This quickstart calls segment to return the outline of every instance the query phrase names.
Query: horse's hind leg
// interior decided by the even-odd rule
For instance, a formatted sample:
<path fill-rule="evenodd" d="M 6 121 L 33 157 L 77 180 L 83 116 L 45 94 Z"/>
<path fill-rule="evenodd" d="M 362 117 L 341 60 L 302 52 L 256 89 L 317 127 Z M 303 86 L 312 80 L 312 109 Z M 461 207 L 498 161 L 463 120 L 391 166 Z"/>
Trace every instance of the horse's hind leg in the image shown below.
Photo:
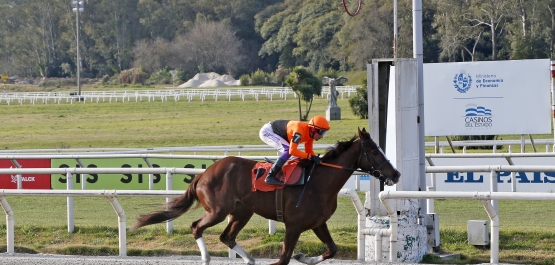
<path fill-rule="evenodd" d="M 247 209 L 244 205 L 236 204 L 236 207 L 233 211 L 229 216 L 229 222 L 227 226 L 220 236 L 220 241 L 226 245 L 231 249 L 241 256 L 247 264 L 251 265 L 255 265 L 255 260 L 238 245 L 235 240 L 238 234 L 244 227 L 248 222 L 253 215 L 253 212 Z"/>
<path fill-rule="evenodd" d="M 212 209 L 212 212 L 205 212 L 204 216 L 198 220 L 192 223 L 191 227 L 193 236 L 195 239 L 201 253 L 202 260 L 204 265 L 208 265 L 210 262 L 210 257 L 208 252 L 203 237 L 202 239 L 203 232 L 206 228 L 210 227 L 219 223 L 223 221 L 229 211 L 223 211 L 220 209 Z"/>
<path fill-rule="evenodd" d="M 337 251 L 337 247 L 334 242 L 329 231 L 326 223 L 323 224 L 311 230 L 317 235 L 316 236 L 328 247 L 328 252 L 324 253 L 324 254 L 317 257 L 307 257 L 303 254 L 296 254 L 293 258 L 302 263 L 312 265 L 334 257 Z"/>

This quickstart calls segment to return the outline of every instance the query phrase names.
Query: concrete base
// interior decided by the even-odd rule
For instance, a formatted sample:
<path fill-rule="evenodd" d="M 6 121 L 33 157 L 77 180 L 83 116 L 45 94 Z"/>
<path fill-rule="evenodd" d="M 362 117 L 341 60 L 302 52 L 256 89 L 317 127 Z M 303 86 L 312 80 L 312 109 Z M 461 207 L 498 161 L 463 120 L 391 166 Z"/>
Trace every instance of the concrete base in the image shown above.
<path fill-rule="evenodd" d="M 427 232 L 426 227 L 417 223 L 418 217 L 418 211 L 419 207 L 418 200 L 401 200 L 398 204 L 403 204 L 401 208 L 407 210 L 401 210 L 398 219 L 397 252 L 394 256 L 396 257 L 395 262 L 412 263 L 417 263 L 421 261 L 424 255 L 428 252 L 427 237 Z M 366 219 L 366 228 L 372 228 L 376 229 L 389 227 L 389 217 L 384 217 L 374 216 Z M 365 261 L 376 261 L 375 252 L 375 243 L 374 236 L 366 236 L 365 241 Z M 379 261 L 388 261 L 389 257 L 390 246 L 389 237 L 382 237 L 382 252 Z"/>
<path fill-rule="evenodd" d="M 336 106 L 332 106 L 334 107 L 328 107 L 326 111 L 326 119 L 329 120 L 341 120 L 341 111 L 340 107 Z"/>

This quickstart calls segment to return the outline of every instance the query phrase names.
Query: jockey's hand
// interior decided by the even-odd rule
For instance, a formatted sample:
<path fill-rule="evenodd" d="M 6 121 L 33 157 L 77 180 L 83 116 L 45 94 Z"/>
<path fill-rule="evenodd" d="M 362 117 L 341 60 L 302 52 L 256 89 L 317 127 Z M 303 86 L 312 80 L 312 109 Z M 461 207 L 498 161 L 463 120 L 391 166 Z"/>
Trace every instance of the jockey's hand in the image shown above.
<path fill-rule="evenodd" d="M 315 155 L 314 155 L 310 157 L 310 160 L 317 164 L 319 164 L 321 162 L 321 158 L 319 156 Z"/>

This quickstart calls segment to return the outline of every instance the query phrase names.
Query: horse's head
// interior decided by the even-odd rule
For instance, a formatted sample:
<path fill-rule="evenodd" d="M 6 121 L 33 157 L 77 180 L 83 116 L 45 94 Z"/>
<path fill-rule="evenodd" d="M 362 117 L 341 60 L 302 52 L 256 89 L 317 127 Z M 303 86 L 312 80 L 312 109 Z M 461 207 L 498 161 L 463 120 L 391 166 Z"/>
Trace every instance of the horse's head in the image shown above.
<path fill-rule="evenodd" d="M 359 127 L 358 133 L 361 143 L 361 156 L 358 163 L 360 168 L 372 172 L 373 176 L 385 182 L 386 185 L 391 186 L 398 182 L 401 174 L 390 162 L 387 158 L 382 150 L 371 138 L 368 132 L 363 128 L 361 131 Z"/>

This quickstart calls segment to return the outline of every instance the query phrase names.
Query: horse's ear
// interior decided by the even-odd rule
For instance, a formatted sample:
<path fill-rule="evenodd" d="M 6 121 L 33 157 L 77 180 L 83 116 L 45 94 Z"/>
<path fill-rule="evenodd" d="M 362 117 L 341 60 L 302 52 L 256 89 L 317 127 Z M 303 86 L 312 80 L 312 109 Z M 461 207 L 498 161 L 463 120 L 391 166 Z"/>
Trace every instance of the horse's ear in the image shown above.
<path fill-rule="evenodd" d="M 366 130 L 364 126 L 362 129 L 362 132 L 366 133 Z"/>

